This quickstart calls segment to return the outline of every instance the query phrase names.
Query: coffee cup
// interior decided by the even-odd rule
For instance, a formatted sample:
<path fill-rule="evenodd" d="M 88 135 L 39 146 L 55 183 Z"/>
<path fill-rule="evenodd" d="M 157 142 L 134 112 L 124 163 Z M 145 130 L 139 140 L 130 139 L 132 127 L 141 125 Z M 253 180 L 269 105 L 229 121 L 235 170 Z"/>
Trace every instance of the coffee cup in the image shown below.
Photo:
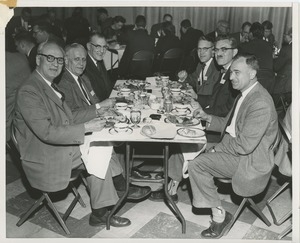
<path fill-rule="evenodd" d="M 179 96 L 181 92 L 181 89 L 177 88 L 172 88 L 170 89 L 173 96 Z"/>
<path fill-rule="evenodd" d="M 128 124 L 126 123 L 116 123 L 114 126 L 115 131 L 119 133 L 120 132 L 126 132 L 128 129 Z"/>
<path fill-rule="evenodd" d="M 118 110 L 123 110 L 127 109 L 128 105 L 128 104 L 123 102 L 119 102 L 115 104 L 115 108 Z"/>
<path fill-rule="evenodd" d="M 130 94 L 131 90 L 128 88 L 122 88 L 120 91 L 121 95 L 124 96 L 128 96 Z"/>
<path fill-rule="evenodd" d="M 188 108 L 188 107 L 189 106 L 185 105 L 178 104 L 177 106 L 176 104 L 175 110 L 180 114 L 185 114 L 187 112 Z"/>

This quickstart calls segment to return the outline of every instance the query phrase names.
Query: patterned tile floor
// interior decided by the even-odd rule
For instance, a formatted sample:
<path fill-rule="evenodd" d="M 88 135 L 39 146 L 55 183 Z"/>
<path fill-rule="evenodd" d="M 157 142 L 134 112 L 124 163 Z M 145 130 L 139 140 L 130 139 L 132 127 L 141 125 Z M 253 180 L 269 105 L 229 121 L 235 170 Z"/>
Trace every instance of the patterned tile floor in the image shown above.
<path fill-rule="evenodd" d="M 66 222 L 71 232 L 71 235 L 66 235 L 58 223 L 45 207 L 41 208 L 38 212 L 21 226 L 17 228 L 16 224 L 19 218 L 30 206 L 36 198 L 36 193 L 28 187 L 26 181 L 20 173 L 16 162 L 13 162 L 8 154 L 6 162 L 6 238 L 78 238 L 137 239 L 201 239 L 200 235 L 201 231 L 208 227 L 210 218 L 208 214 L 192 207 L 190 198 L 188 181 L 181 186 L 178 192 L 179 198 L 178 206 L 185 218 L 187 223 L 187 230 L 186 234 L 181 234 L 181 225 L 164 202 L 153 202 L 148 199 L 138 203 L 127 203 L 119 210 L 118 214 L 129 218 L 132 223 L 129 227 L 117 228 L 112 227 L 107 231 L 104 226 L 98 227 L 93 227 L 89 225 L 88 221 L 91 210 L 89 204 L 89 197 L 83 185 L 80 185 L 78 189 L 88 207 L 82 208 L 78 203 Z M 266 199 L 275 191 L 280 187 L 275 177 L 273 177 L 268 186 L 267 193 L 263 196 L 256 198 L 258 205 L 263 211 L 268 219 L 273 223 L 269 228 L 246 207 L 228 234 L 222 239 L 235 240 L 247 239 L 264 240 L 277 240 L 278 235 L 291 223 L 289 219 L 280 226 L 274 225 L 269 212 L 265 205 Z M 288 211 L 291 207 L 291 195 L 288 189 L 275 200 L 273 206 L 278 217 Z M 232 213 L 237 209 L 237 204 L 240 199 L 230 195 L 230 189 L 223 185 L 220 195 L 225 209 Z M 69 194 L 64 200 L 54 202 L 60 212 L 64 212 L 67 206 L 73 198 L 73 194 Z M 292 240 L 292 232 L 281 240 L 288 241 Z M 157 189 L 159 185 L 151 184 L 153 190 Z"/>

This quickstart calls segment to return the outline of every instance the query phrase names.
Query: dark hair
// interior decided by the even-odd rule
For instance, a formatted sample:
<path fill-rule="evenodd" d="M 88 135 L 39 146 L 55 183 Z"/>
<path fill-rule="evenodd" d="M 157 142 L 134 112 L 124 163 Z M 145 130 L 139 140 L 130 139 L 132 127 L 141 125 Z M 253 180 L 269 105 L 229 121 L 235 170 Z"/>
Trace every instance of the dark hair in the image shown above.
<path fill-rule="evenodd" d="M 263 22 L 262 25 L 264 28 L 265 29 L 272 29 L 273 28 L 273 24 L 268 20 L 267 20 Z"/>
<path fill-rule="evenodd" d="M 97 11 L 99 14 L 105 13 L 104 14 L 108 15 L 108 12 L 106 8 L 100 7 L 102 8 L 98 8 Z"/>
<path fill-rule="evenodd" d="M 146 20 L 145 16 L 141 15 L 138 15 L 135 20 L 135 23 L 137 27 L 145 27 L 146 25 Z"/>
<path fill-rule="evenodd" d="M 120 16 L 115 16 L 113 19 L 113 23 L 117 23 L 122 22 L 124 25 L 126 23 L 126 19 L 124 17 Z"/>
<path fill-rule="evenodd" d="M 180 26 L 181 24 L 181 27 L 186 28 L 187 28 L 191 27 L 191 23 L 189 19 L 185 19 L 181 22 Z"/>
<path fill-rule="evenodd" d="M 245 58 L 246 60 L 246 64 L 252 68 L 254 70 L 258 71 L 259 69 L 258 60 L 255 55 L 244 53 L 240 53 L 234 57 L 233 60 L 234 61 L 239 59 L 240 58 Z"/>
<path fill-rule="evenodd" d="M 251 28 L 251 23 L 247 21 L 243 23 L 241 28 L 243 29 L 247 26 L 250 26 Z"/>
<path fill-rule="evenodd" d="M 17 34 L 16 34 L 14 38 L 15 42 L 19 42 L 24 41 L 28 43 L 35 43 L 35 40 L 30 32 L 26 31 L 22 31 L 20 32 Z"/>
<path fill-rule="evenodd" d="M 52 32 L 52 28 L 50 23 L 47 21 L 43 19 L 39 19 L 35 21 L 33 25 L 34 26 L 38 26 L 39 30 L 44 31 L 48 33 L 51 33 Z"/>
<path fill-rule="evenodd" d="M 258 39 L 262 39 L 264 34 L 264 27 L 259 22 L 255 22 L 251 25 L 250 29 L 250 33 L 251 32 L 254 38 Z"/>
<path fill-rule="evenodd" d="M 165 19 L 165 17 L 170 17 L 172 21 L 173 19 L 172 15 L 168 14 L 164 14 L 163 19 Z"/>
<path fill-rule="evenodd" d="M 228 40 L 230 42 L 231 48 L 237 48 L 237 40 L 233 37 L 228 36 L 230 35 L 220 35 L 216 38 L 215 43 L 221 40 Z"/>
<path fill-rule="evenodd" d="M 91 42 L 91 39 L 95 36 L 99 37 L 97 38 L 102 38 L 106 40 L 105 36 L 102 34 L 96 31 L 92 31 L 89 36 L 88 42 Z"/>
<path fill-rule="evenodd" d="M 211 37 L 207 36 L 200 36 L 199 40 L 198 41 L 198 42 L 204 40 L 202 41 L 207 41 L 212 43 L 213 45 L 214 43 L 214 41 Z"/>
<path fill-rule="evenodd" d="M 24 7 L 21 12 L 21 14 L 27 13 L 31 14 L 32 12 L 31 8 L 29 7 Z"/>
<path fill-rule="evenodd" d="M 162 25 L 162 29 L 164 32 L 166 36 L 170 36 L 175 34 L 174 33 L 173 24 L 171 22 L 167 21 L 168 22 L 163 22 Z"/>

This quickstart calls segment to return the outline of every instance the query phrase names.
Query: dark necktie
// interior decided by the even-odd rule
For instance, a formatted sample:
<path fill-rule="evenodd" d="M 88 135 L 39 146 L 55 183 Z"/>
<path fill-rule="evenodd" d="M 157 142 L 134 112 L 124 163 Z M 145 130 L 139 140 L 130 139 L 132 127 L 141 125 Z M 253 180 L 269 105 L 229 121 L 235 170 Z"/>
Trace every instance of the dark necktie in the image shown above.
<path fill-rule="evenodd" d="M 59 90 L 56 84 L 52 82 L 51 85 L 52 88 L 57 92 L 61 94 L 61 98 L 62 102 L 65 100 L 65 96 L 63 92 Z"/>
<path fill-rule="evenodd" d="M 201 74 L 201 77 L 200 86 L 203 84 L 204 80 L 204 71 L 206 64 L 207 63 L 203 63 Z"/>
<path fill-rule="evenodd" d="M 84 95 L 86 99 L 89 103 L 91 106 L 91 102 L 87 93 L 83 86 L 82 81 L 82 79 L 79 75 L 78 77 L 78 82 L 82 91 L 82 92 Z"/>
<path fill-rule="evenodd" d="M 228 119 L 223 131 L 221 134 L 220 141 L 222 140 L 225 134 L 226 130 L 226 129 L 231 123 L 236 107 L 239 99 L 240 99 L 242 95 L 243 94 L 239 93 L 235 100 L 234 105 L 233 103 L 233 107 L 230 114 L 229 119 Z"/>

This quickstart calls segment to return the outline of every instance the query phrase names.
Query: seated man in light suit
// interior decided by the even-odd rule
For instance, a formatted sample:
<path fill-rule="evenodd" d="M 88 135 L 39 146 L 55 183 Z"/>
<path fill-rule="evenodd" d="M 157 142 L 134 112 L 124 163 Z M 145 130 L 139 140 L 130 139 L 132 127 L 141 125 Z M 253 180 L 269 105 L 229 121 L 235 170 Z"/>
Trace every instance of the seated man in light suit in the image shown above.
<path fill-rule="evenodd" d="M 198 96 L 197 100 L 202 107 L 206 107 L 209 105 L 211 96 L 212 96 L 213 90 L 214 85 L 219 81 L 220 72 L 220 68 L 216 62 L 213 56 L 214 56 L 213 52 L 214 44 L 212 40 L 206 37 L 202 36 L 199 40 L 197 49 L 200 62 L 197 66 L 196 71 L 188 75 L 185 70 L 179 71 L 178 76 L 180 81 L 187 83 L 191 85 Z"/>
<path fill-rule="evenodd" d="M 58 85 L 60 89 L 65 95 L 65 101 L 72 111 L 76 111 L 81 110 L 85 112 L 89 120 L 99 116 L 110 115 L 108 109 L 114 106 L 116 100 L 109 98 L 100 102 L 92 88 L 89 80 L 87 76 L 83 75 L 86 65 L 86 59 L 87 53 L 83 46 L 77 43 L 74 43 L 65 47 L 66 54 L 65 63 L 65 67 Z M 118 194 L 122 194 L 125 189 L 125 180 L 122 174 L 122 168 L 119 162 L 119 160 L 115 152 L 113 150 L 111 162 L 113 181 Z M 149 187 L 140 187 L 130 184 L 128 199 L 135 200 L 139 200 L 150 194 L 151 188 Z M 100 180 L 95 175 L 91 175 L 95 181 Z"/>
<path fill-rule="evenodd" d="M 103 129 L 105 123 L 100 121 L 90 120 L 85 111 L 80 111 L 72 112 L 64 100 L 64 95 L 53 82 L 56 77 L 60 74 L 64 63 L 64 50 L 54 42 L 45 42 L 39 46 L 36 60 L 37 64 L 37 68 L 23 84 L 18 91 L 15 112 L 14 124 L 22 162 L 22 166 L 31 186 L 41 191 L 52 192 L 63 190 L 68 186 L 71 174 L 71 170 L 82 165 L 81 155 L 79 147 L 84 141 L 84 137 L 86 132 L 98 131 Z M 112 181 L 112 173 L 110 165 L 109 165 L 104 179 L 95 184 L 91 177 L 87 178 L 89 184 L 92 209 L 90 220 L 90 225 L 105 225 L 109 210 L 111 206 L 116 204 L 119 198 Z M 111 220 L 111 225 L 117 227 L 127 226 L 131 223 L 129 219 L 113 216 Z"/>
<path fill-rule="evenodd" d="M 217 192 L 217 188 L 214 182 L 214 177 L 219 178 L 232 178 L 232 183 L 233 191 L 239 195 L 245 197 L 250 197 L 261 193 L 265 188 L 271 175 L 274 165 L 274 155 L 272 150 L 278 131 L 278 126 L 277 115 L 272 98 L 265 88 L 257 81 L 258 61 L 254 55 L 243 54 L 235 57 L 230 68 L 230 78 L 234 89 L 239 90 L 241 93 L 236 100 L 232 109 L 225 118 L 207 114 L 201 109 L 195 110 L 194 115 L 208 122 L 207 130 L 213 130 L 222 131 L 223 135 L 220 143 L 213 147 L 206 153 L 201 154 L 188 164 L 188 170 L 193 196 L 193 206 L 199 208 L 212 208 L 212 222 L 209 228 L 205 230 L 201 233 L 202 238 L 219 238 L 227 234 L 230 228 L 233 216 L 221 206 L 221 201 Z"/>

